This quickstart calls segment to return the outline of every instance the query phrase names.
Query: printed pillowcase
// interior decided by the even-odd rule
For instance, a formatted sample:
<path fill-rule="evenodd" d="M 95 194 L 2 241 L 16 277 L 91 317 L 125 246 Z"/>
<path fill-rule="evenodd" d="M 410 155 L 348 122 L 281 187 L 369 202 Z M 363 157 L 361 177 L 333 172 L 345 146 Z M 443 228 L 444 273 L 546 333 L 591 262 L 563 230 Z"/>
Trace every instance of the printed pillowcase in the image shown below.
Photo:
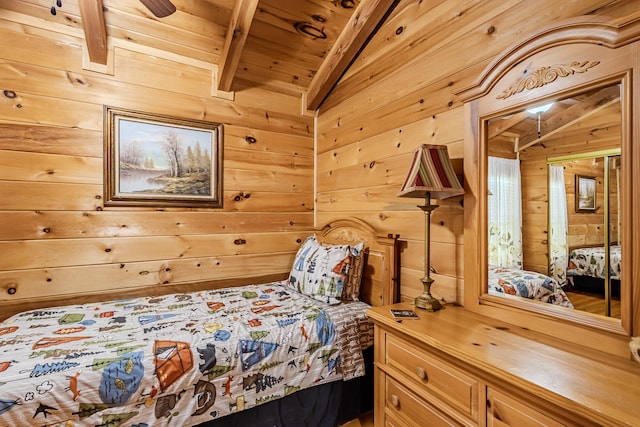
<path fill-rule="evenodd" d="M 350 246 L 352 256 L 348 276 L 343 289 L 342 296 L 342 301 L 358 301 L 363 271 L 364 261 L 364 244 L 362 242 L 354 246 Z"/>
<path fill-rule="evenodd" d="M 352 260 L 352 247 L 348 245 L 323 245 L 319 243 L 314 235 L 307 238 L 300 247 L 296 255 L 288 281 L 288 286 L 303 294 L 325 303 L 332 305 L 341 303 L 344 288 L 349 278 L 349 273 Z"/>

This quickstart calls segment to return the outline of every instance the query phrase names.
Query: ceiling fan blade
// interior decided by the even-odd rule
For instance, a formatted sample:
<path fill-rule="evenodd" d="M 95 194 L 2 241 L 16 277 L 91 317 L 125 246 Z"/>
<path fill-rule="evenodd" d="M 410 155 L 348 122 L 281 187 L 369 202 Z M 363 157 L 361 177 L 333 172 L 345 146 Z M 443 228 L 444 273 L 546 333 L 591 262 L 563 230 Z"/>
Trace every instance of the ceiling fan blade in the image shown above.
<path fill-rule="evenodd" d="M 176 8 L 170 0 L 140 0 L 143 5 L 146 6 L 153 15 L 159 18 L 167 17 L 175 12 Z"/>

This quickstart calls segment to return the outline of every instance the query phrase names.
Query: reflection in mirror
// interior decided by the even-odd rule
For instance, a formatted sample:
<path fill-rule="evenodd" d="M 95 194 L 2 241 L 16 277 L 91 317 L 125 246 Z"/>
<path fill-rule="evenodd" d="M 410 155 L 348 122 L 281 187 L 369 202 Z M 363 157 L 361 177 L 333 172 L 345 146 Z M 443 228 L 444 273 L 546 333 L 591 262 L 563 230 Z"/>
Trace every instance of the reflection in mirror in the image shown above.
<path fill-rule="evenodd" d="M 620 247 L 621 205 L 624 201 L 620 200 L 622 122 L 621 118 L 620 85 L 616 84 L 534 107 L 490 120 L 487 126 L 488 163 L 487 168 L 488 270 L 488 290 L 490 294 L 513 298 L 525 298 L 542 303 L 548 303 L 595 314 L 620 318 L 620 285 L 621 257 Z"/>

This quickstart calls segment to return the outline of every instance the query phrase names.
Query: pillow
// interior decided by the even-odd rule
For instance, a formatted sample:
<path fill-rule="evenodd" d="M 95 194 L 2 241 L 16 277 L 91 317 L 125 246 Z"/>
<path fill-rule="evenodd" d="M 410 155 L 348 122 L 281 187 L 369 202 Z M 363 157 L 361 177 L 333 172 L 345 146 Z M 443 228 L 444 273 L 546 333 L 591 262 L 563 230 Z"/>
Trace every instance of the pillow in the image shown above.
<path fill-rule="evenodd" d="M 364 244 L 362 242 L 354 246 L 350 246 L 352 256 L 348 276 L 343 288 L 342 297 L 343 301 L 359 301 L 359 292 L 361 284 L 364 262 Z"/>
<path fill-rule="evenodd" d="M 343 289 L 348 277 L 352 256 L 352 250 L 350 245 L 321 245 L 314 235 L 308 237 L 302 244 L 298 250 L 290 274 L 287 285 L 301 293 L 323 302 L 331 305 L 340 303 L 342 299 Z"/>

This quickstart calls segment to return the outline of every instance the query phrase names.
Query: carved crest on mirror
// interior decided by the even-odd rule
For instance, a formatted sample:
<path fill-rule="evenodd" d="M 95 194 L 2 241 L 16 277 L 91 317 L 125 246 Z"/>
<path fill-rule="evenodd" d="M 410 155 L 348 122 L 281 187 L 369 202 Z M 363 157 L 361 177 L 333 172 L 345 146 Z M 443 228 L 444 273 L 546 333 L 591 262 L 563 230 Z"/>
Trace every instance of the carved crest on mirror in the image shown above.
<path fill-rule="evenodd" d="M 569 64 L 558 64 L 539 68 L 528 76 L 519 80 L 495 97 L 499 99 L 505 99 L 524 90 L 532 90 L 556 81 L 558 78 L 567 77 L 577 73 L 584 73 L 601 62 L 598 61 L 574 61 Z"/>
<path fill-rule="evenodd" d="M 635 271 L 633 264 L 640 250 L 640 231 L 633 214 L 640 206 L 640 186 L 631 178 L 640 172 L 640 156 L 637 151 L 639 126 L 630 111 L 640 111 L 640 20 L 638 16 L 619 21 L 599 16 L 584 16 L 560 22 L 542 29 L 507 49 L 490 63 L 472 85 L 456 92 L 465 103 L 465 138 L 464 169 L 467 191 L 465 197 L 465 308 L 530 329 L 620 355 L 628 354 L 628 336 L 640 335 L 640 272 Z M 601 257 L 602 262 L 589 271 L 578 262 L 578 257 Z M 582 288 L 586 283 L 593 284 L 593 297 Z"/>

